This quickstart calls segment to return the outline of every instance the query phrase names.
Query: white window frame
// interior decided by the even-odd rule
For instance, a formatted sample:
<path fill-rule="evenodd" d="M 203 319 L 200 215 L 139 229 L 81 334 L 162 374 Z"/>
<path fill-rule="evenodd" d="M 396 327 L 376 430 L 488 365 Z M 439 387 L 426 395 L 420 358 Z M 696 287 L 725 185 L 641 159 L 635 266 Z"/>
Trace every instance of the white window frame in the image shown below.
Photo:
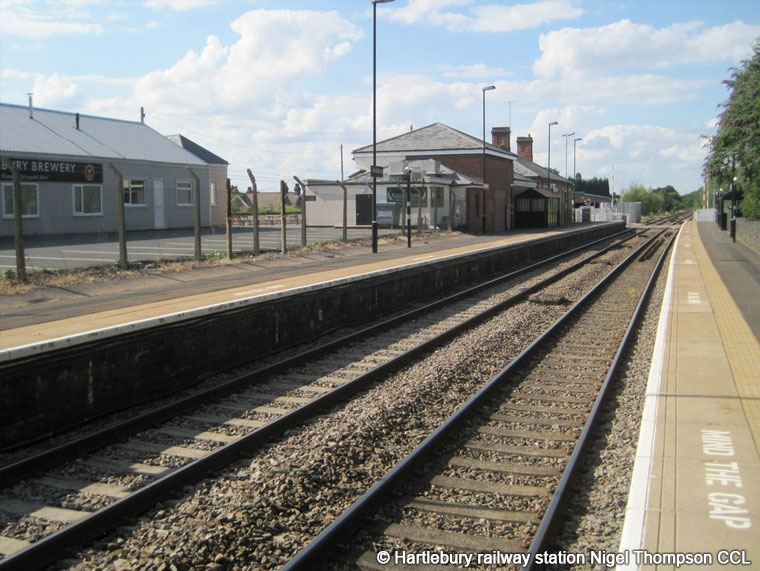
<path fill-rule="evenodd" d="M 3 218 L 9 219 L 14 218 L 13 203 L 13 183 L 2 182 L 2 198 Z M 23 182 L 22 180 L 21 185 L 23 195 L 23 187 L 34 187 L 35 196 L 36 214 L 23 214 L 22 219 L 32 219 L 39 218 L 40 207 L 39 196 L 39 189 L 37 183 Z M 6 204 L 7 204 L 5 195 L 6 191 L 10 193 L 11 199 L 10 205 L 11 207 L 10 211 L 6 211 Z"/>
<path fill-rule="evenodd" d="M 98 184 L 76 183 L 72 185 L 72 201 L 73 215 L 76 217 L 80 217 L 103 216 L 103 202 L 102 185 Z M 84 202 L 84 191 L 85 187 L 97 188 L 99 196 L 99 206 L 100 208 L 98 212 L 83 212 Z M 77 189 L 80 189 L 81 193 L 81 203 L 82 211 L 77 210 L 78 206 L 77 201 Z"/>
<path fill-rule="evenodd" d="M 176 205 L 179 207 L 190 207 L 194 206 L 194 196 L 195 192 L 194 185 L 193 181 L 189 179 L 176 179 L 175 192 Z M 190 196 L 190 202 L 180 202 L 180 192 L 188 192 L 189 190 Z M 189 185 L 189 188 L 180 188 L 181 185 Z"/>
<path fill-rule="evenodd" d="M 124 205 L 129 208 L 140 207 L 147 207 L 147 180 L 136 178 L 134 179 L 124 179 L 123 185 Z M 132 193 L 137 191 L 132 191 L 132 184 L 136 182 L 142 183 L 142 202 L 132 202 Z M 129 196 L 129 201 L 127 200 L 127 196 Z"/>

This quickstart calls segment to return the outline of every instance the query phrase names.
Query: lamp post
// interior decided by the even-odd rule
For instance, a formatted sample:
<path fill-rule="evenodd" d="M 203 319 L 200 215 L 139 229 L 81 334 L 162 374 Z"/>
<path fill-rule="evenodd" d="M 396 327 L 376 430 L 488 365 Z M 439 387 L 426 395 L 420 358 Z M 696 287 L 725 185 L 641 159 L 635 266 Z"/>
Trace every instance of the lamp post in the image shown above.
<path fill-rule="evenodd" d="M 482 215 L 482 233 L 486 234 L 486 160 L 485 118 L 485 95 L 486 91 L 494 90 L 497 88 L 493 85 L 482 87 L 483 113 L 483 184 Z"/>
<path fill-rule="evenodd" d="M 566 133 L 561 136 L 564 137 L 566 141 L 565 163 L 565 178 L 567 178 L 568 172 L 567 156 L 568 148 L 568 139 L 569 137 L 575 135 L 575 131 L 570 133 Z"/>
<path fill-rule="evenodd" d="M 573 140 L 574 144 L 574 174 L 573 181 L 575 181 L 577 175 L 576 166 L 576 144 L 577 142 L 582 140 L 582 138 L 576 138 Z"/>
<path fill-rule="evenodd" d="M 558 124 L 557 120 L 548 124 L 548 138 L 549 136 L 548 144 L 548 148 L 547 171 L 547 190 L 551 191 L 550 178 L 551 174 L 550 167 L 551 139 L 551 127 Z"/>
<path fill-rule="evenodd" d="M 376 82 L 376 9 L 377 3 L 388 3 L 395 0 L 371 0 L 373 5 L 373 107 L 373 160 L 371 170 L 373 183 L 372 192 L 372 253 L 377 253 L 378 249 L 377 201 L 377 190 L 376 186 L 377 182 L 376 147 Z"/>

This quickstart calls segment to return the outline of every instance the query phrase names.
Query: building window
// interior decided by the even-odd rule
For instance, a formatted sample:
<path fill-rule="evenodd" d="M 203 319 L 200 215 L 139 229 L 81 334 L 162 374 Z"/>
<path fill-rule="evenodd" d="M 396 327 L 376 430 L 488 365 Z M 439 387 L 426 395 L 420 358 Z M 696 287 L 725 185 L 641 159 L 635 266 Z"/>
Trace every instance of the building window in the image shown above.
<path fill-rule="evenodd" d="M 142 206 L 146 205 L 145 180 L 124 180 L 124 205 Z"/>
<path fill-rule="evenodd" d="M 73 188 L 74 214 L 82 216 L 93 215 L 102 215 L 102 193 L 100 185 L 85 185 L 75 184 Z"/>
<path fill-rule="evenodd" d="M 176 185 L 176 200 L 178 206 L 193 206 L 193 182 L 186 180 L 177 180 Z"/>
<path fill-rule="evenodd" d="M 216 184 L 217 183 L 214 182 L 210 183 L 210 202 L 211 206 L 215 206 L 217 205 L 216 192 Z"/>
<path fill-rule="evenodd" d="M 39 217 L 38 200 L 38 189 L 36 184 L 26 183 L 21 183 L 21 209 L 23 218 L 32 218 Z M 13 195 L 13 184 L 3 184 L 3 217 L 10 218 L 14 216 Z"/>

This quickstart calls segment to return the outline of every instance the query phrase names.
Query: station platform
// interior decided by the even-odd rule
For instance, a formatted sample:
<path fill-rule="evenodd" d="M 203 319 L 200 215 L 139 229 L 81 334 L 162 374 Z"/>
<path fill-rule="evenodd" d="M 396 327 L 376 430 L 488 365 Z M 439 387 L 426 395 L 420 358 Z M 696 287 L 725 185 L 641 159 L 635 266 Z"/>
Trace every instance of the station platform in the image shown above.
<path fill-rule="evenodd" d="M 530 230 L 492 235 L 455 234 L 447 238 L 431 236 L 415 239 L 411 248 L 406 248 L 406 240 L 382 241 L 376 254 L 367 246 L 351 246 L 326 253 L 312 252 L 303 255 L 279 256 L 239 264 L 192 270 L 182 273 L 154 273 L 139 279 L 97 284 L 76 284 L 64 288 L 53 288 L 27 296 L 0 296 L 0 362 L 34 353 L 149 327 L 158 320 L 163 324 L 228 309 L 247 303 L 265 301 L 297 291 L 308 291 L 313 288 L 413 266 L 463 254 L 492 249 L 580 230 L 585 224 L 542 230 Z"/>
<path fill-rule="evenodd" d="M 738 243 L 734 244 L 713 222 L 689 222 L 681 229 L 670 264 L 667 284 L 646 392 L 641 430 L 619 552 L 627 555 L 627 563 L 617 569 L 672 569 L 698 566 L 709 569 L 737 565 L 760 566 L 760 343 L 755 332 L 760 331 L 760 256 Z"/>

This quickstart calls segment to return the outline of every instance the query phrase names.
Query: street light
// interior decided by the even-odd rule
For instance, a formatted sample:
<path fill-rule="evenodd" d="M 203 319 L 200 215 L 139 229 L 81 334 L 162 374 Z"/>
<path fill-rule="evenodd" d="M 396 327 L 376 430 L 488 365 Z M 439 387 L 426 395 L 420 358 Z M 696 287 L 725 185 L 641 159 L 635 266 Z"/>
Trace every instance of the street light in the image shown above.
<path fill-rule="evenodd" d="M 577 175 L 576 166 L 576 144 L 577 142 L 582 140 L 582 138 L 575 138 L 573 142 L 574 142 L 574 175 L 573 180 L 575 181 Z"/>
<path fill-rule="evenodd" d="M 547 171 L 547 190 L 551 191 L 550 177 L 551 173 L 550 168 L 551 139 L 551 127 L 558 124 L 557 120 L 548 124 L 548 131 L 549 135 L 548 148 Z"/>
<path fill-rule="evenodd" d="M 483 188 L 482 195 L 483 193 L 482 206 L 482 233 L 486 234 L 486 166 L 486 157 L 485 112 L 485 95 L 486 91 L 494 90 L 497 88 L 493 85 L 482 87 L 483 113 Z"/>
<path fill-rule="evenodd" d="M 376 148 L 376 46 L 376 7 L 378 3 L 388 3 L 395 0 L 371 0 L 373 5 L 373 159 L 371 169 L 373 183 L 372 192 L 372 253 L 377 253 L 378 249 L 377 201 L 377 191 L 376 187 L 377 181 Z"/>
<path fill-rule="evenodd" d="M 568 137 L 572 136 L 576 133 L 574 132 L 570 132 L 572 133 L 566 133 L 562 135 L 566 140 L 565 167 L 565 177 L 566 179 L 568 174 L 567 169 L 567 161 L 568 141 Z"/>

